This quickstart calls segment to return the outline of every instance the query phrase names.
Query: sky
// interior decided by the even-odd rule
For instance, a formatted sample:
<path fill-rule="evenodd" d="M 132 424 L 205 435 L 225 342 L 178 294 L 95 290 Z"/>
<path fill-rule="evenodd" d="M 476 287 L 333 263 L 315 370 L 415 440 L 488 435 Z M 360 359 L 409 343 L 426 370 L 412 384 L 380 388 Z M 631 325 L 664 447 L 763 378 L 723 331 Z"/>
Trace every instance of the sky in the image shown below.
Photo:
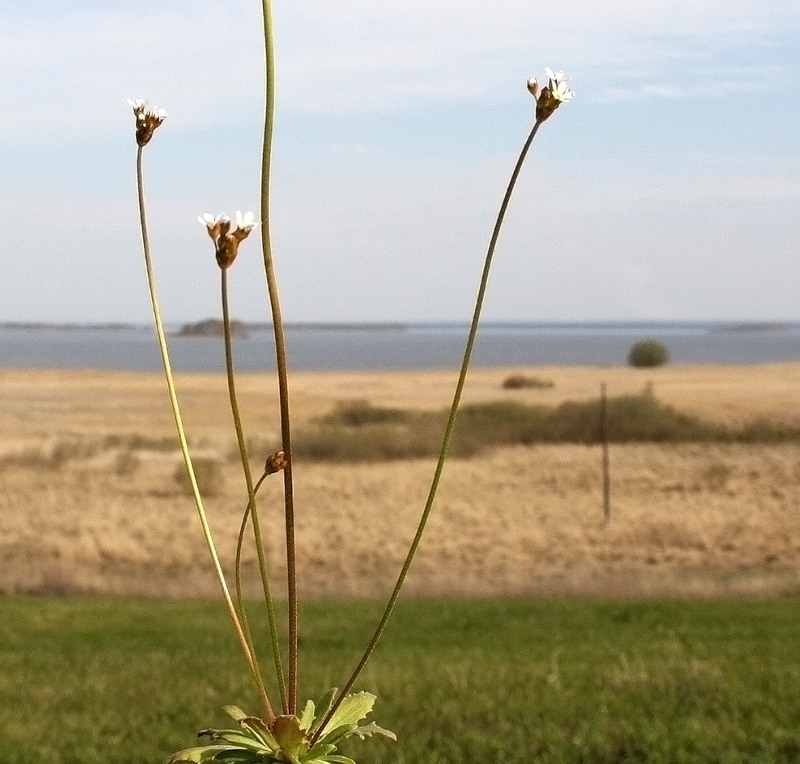
<path fill-rule="evenodd" d="M 498 245 L 484 313 L 488 320 L 799 320 L 800 312 L 800 4 L 793 0 L 566 0 L 551 5 L 522 0 L 407 0 L 401 4 L 361 0 L 275 0 L 277 108 L 272 185 L 273 246 L 284 317 L 290 321 L 467 321 L 487 244 L 510 172 L 533 122 L 535 102 L 524 86 L 529 77 L 545 78 L 544 67 L 565 71 L 577 95 L 543 124 L 517 186 Z M 0 1 L 4 22 L 0 34 L 0 198 L 6 223 L 0 230 L 5 276 L 0 283 L 0 321 L 148 323 L 150 317 L 136 207 L 134 122 L 125 99 L 142 96 L 169 113 L 143 156 L 150 233 L 162 310 L 168 324 L 219 315 L 219 271 L 198 214 L 259 210 L 264 74 L 261 5 L 253 0 L 224 2 L 77 0 L 68 3 Z M 230 272 L 232 315 L 261 322 L 269 316 L 258 236 L 250 236 Z"/>

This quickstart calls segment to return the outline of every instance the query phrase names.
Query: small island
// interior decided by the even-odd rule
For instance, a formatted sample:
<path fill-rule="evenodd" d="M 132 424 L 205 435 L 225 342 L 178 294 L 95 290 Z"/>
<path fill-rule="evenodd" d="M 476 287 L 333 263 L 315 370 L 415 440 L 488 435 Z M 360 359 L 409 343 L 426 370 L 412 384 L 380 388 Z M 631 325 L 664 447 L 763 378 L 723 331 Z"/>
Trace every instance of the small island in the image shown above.
<path fill-rule="evenodd" d="M 222 319 L 205 319 L 200 321 L 183 325 L 176 333 L 176 336 L 183 337 L 222 337 L 224 332 Z M 247 338 L 249 332 L 246 324 L 240 321 L 232 320 L 230 324 L 231 332 L 232 336 L 240 338 Z"/>

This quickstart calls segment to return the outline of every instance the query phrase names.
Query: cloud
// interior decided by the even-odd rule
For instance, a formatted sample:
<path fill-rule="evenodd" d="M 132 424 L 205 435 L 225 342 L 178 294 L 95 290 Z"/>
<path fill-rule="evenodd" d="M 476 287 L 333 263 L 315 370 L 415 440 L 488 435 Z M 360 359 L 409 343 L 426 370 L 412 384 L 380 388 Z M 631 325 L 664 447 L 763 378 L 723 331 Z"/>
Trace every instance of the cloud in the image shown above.
<path fill-rule="evenodd" d="M 641 311 L 636 289 L 649 280 L 682 295 L 684 268 L 669 253 L 686 250 L 702 264 L 728 257 L 734 235 L 741 270 L 760 267 L 765 249 L 792 269 L 798 225 L 789 210 L 799 199 L 794 111 L 800 6 L 777 1 L 567 0 L 550 9 L 524 0 L 433 2 L 378 3 L 298 0 L 276 4 L 280 113 L 274 189 L 276 242 L 288 315 L 294 318 L 455 318 L 469 308 L 475 274 L 515 150 L 520 113 L 504 107 L 516 101 L 524 122 L 532 110 L 523 83 L 548 65 L 568 70 L 578 95 L 524 172 L 503 238 L 503 255 L 494 278 L 494 316 L 630 315 Z M 203 316 L 212 297 L 186 280 L 208 242 L 196 220 L 198 212 L 252 207 L 258 192 L 257 157 L 263 89 L 259 5 L 237 0 L 225 5 L 115 1 L 54 4 L 33 0 L 9 10 L 0 34 L 0 92 L 7 117 L 0 124 L 0 164 L 9 169 L 0 186 L 11 220 L 26 220 L 32 209 L 43 222 L 21 242 L 13 225 L 5 232 L 5 249 L 21 246 L 5 288 L 4 310 L 13 312 L 21 294 L 45 294 L 26 317 L 91 314 L 99 320 L 132 316 L 146 320 L 146 295 L 127 286 L 141 276 L 132 179 L 133 121 L 124 98 L 141 95 L 168 109 L 170 119 L 146 157 L 152 231 L 166 283 L 179 283 L 169 313 L 182 319 Z M 236 270 L 253 294 L 242 295 L 243 312 L 258 318 L 263 308 L 263 279 L 244 257 Z M 553 295 L 552 285 L 569 285 L 578 271 L 588 287 L 578 296 Z M 760 119 L 741 120 L 748 103 L 762 105 Z M 632 295 L 622 302 L 618 285 L 630 282 Z M 113 270 L 113 279 L 79 277 Z"/>
<path fill-rule="evenodd" d="M 286 112 L 342 115 L 402 111 L 430 101 L 511 100 L 527 77 L 538 74 L 545 65 L 566 69 L 576 77 L 576 86 L 603 101 L 681 97 L 688 91 L 673 81 L 687 61 L 704 61 L 733 50 L 764 66 L 776 28 L 784 35 L 798 35 L 800 11 L 775 0 L 765 2 L 707 0 L 701 4 L 664 0 L 608 2 L 596 0 L 567 0 L 546 11 L 529 0 L 496 0 L 488 11 L 485 2 L 433 3 L 428 0 L 378 4 L 339 0 L 312 3 L 307 0 L 275 7 L 281 103 Z M 71 136 L 103 132 L 118 124 L 120 103 L 132 95 L 148 96 L 180 116 L 183 125 L 210 126 L 247 118 L 252 98 L 261 99 L 261 22 L 258 4 L 236 0 L 224 11 L 217 5 L 178 3 L 165 6 L 156 2 L 59 5 L 23 4 L 11 10 L 0 34 L 0 93 L 15 117 L 0 124 L 0 136 L 22 140 L 58 131 Z M 728 92 L 732 81 L 722 72 L 688 90 L 703 97 L 714 90 Z M 629 81 L 630 70 L 646 76 L 638 85 Z"/>
<path fill-rule="evenodd" d="M 284 51 L 283 72 L 293 108 L 315 112 L 334 112 L 394 110 L 429 98 L 462 99 L 492 98 L 507 101 L 516 95 L 520 74 L 537 75 L 546 63 L 575 75 L 577 87 L 595 91 L 636 69 L 647 80 L 648 98 L 667 96 L 667 86 L 687 78 L 687 64 L 700 62 L 707 94 L 728 75 L 706 70 L 716 59 L 729 55 L 752 62 L 754 72 L 769 62 L 769 47 L 778 29 L 782 35 L 798 34 L 800 11 L 784 10 L 782 3 L 724 2 L 619 2 L 612 4 L 590 0 L 566 0 L 549 14 L 529 1 L 499 0 L 488 14 L 484 3 L 470 0 L 456 4 L 420 2 L 382 5 L 380 10 L 343 0 L 327 4 L 312 16 L 299 12 L 286 14 L 287 36 L 295 42 Z"/>
<path fill-rule="evenodd" d="M 141 95 L 168 107 L 170 113 L 184 114 L 196 125 L 224 121 L 229 106 L 262 89 L 260 71 L 246 79 L 240 74 L 252 69 L 252 52 L 229 36 L 230 22 L 219 11 L 204 7 L 181 13 L 173 8 L 141 8 L 139 4 L 120 7 L 112 5 L 51 8 L 44 16 L 18 7 L 0 34 L 0 93 L 15 119 L 0 122 L 0 136 L 28 139 L 44 134 L 54 139 L 91 138 L 119 126 L 126 98 Z M 251 30 L 253 19 L 245 20 Z"/>

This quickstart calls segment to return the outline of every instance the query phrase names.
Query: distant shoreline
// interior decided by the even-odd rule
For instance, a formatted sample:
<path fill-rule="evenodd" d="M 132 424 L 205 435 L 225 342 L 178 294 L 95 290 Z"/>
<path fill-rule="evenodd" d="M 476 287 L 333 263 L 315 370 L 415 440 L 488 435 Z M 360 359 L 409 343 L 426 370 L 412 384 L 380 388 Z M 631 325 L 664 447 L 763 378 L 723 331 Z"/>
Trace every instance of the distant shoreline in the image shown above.
<path fill-rule="evenodd" d="M 550 330 L 564 329 L 569 330 L 663 330 L 704 329 L 708 331 L 747 332 L 777 332 L 800 328 L 800 320 L 691 320 L 549 321 L 528 321 L 488 320 L 481 323 L 484 327 L 502 329 L 524 328 Z M 364 321 L 342 322 L 286 321 L 285 326 L 287 331 L 409 331 L 431 329 L 456 329 L 468 327 L 468 321 Z M 31 331 L 147 331 L 152 325 L 129 322 L 84 323 L 76 322 L 30 322 L 9 321 L 0 323 L 0 330 Z M 267 322 L 252 322 L 236 320 L 236 324 L 247 332 L 272 331 L 272 324 Z M 199 321 L 172 324 L 171 331 L 180 334 L 190 327 L 219 319 L 207 319 Z"/>
<path fill-rule="evenodd" d="M 674 364 L 698 363 L 719 364 L 758 363 L 800 360 L 800 324 L 766 322 L 690 323 L 682 322 L 640 323 L 602 322 L 595 323 L 513 322 L 488 321 L 481 325 L 472 364 L 481 366 L 624 365 L 632 343 L 650 337 L 666 345 Z M 292 369 L 402 369 L 459 367 L 468 328 L 465 323 L 382 323 L 288 322 L 286 334 Z M 94 367 L 143 369 L 161 369 L 154 326 L 116 323 L 98 324 L 12 323 L 0 324 L 0 367 Z M 167 324 L 174 369 L 184 371 L 215 371 L 225 362 L 219 349 L 222 326 L 220 320 L 212 319 L 192 324 Z M 236 338 L 236 369 L 252 372 L 274 363 L 272 330 L 270 324 L 234 320 L 231 325 Z"/>

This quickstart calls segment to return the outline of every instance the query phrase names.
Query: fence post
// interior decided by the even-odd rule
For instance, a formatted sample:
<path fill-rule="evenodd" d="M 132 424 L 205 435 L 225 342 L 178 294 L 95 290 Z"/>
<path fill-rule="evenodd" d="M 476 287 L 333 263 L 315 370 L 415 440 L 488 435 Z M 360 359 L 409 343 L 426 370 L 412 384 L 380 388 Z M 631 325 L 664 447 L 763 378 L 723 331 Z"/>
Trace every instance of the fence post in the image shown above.
<path fill-rule="evenodd" d="M 600 424 L 602 456 L 603 496 L 603 514 L 604 524 L 609 523 L 611 514 L 610 497 L 609 441 L 609 413 L 607 391 L 607 386 L 605 382 L 601 384 L 601 396 L 600 405 L 601 420 Z"/>

